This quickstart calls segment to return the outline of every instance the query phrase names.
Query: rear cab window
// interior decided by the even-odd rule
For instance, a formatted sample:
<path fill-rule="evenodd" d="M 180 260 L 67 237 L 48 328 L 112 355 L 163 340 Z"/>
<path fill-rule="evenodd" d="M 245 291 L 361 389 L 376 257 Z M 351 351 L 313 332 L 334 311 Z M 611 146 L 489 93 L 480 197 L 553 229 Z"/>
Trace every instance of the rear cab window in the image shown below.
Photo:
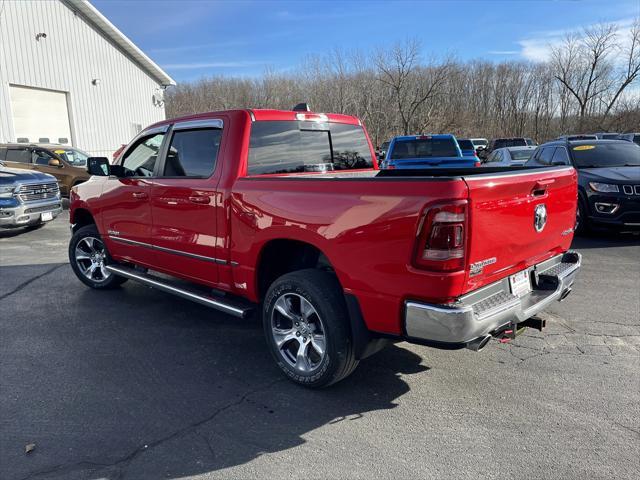
<path fill-rule="evenodd" d="M 358 125 L 324 122 L 288 120 L 284 121 L 254 121 L 251 128 L 247 175 L 282 174 L 308 172 L 321 172 L 373 168 L 373 161 L 370 148 L 363 128 Z"/>
<path fill-rule="evenodd" d="M 459 139 L 457 139 L 460 149 L 465 150 L 474 150 L 474 146 L 471 140 Z"/>
<path fill-rule="evenodd" d="M 418 137 L 416 139 L 402 140 L 396 140 L 393 145 L 390 158 L 396 159 L 428 158 L 433 157 L 459 157 L 460 153 L 458 149 L 457 144 L 453 137 L 444 138 Z"/>

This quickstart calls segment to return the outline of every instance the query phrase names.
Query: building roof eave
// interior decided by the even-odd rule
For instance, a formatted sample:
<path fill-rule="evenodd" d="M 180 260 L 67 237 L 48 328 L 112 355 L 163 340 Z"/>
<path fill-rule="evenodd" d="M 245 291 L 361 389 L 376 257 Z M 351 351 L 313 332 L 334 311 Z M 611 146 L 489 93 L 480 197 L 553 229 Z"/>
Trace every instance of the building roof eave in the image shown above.
<path fill-rule="evenodd" d="M 87 0 L 61 0 L 65 3 L 73 10 L 80 13 L 84 17 L 108 38 L 144 69 L 163 86 L 171 86 L 176 85 L 176 81 L 172 78 L 153 61 L 103 15 Z"/>

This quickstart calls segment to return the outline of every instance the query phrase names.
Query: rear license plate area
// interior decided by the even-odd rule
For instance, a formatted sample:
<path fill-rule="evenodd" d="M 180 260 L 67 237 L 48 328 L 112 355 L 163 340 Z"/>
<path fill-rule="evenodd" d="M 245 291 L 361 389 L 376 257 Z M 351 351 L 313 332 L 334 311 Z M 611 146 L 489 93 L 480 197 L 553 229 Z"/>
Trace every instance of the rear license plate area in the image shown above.
<path fill-rule="evenodd" d="M 514 296 L 521 297 L 531 292 L 531 282 L 529 272 L 529 270 L 524 270 L 510 276 L 509 280 L 511 292 Z"/>

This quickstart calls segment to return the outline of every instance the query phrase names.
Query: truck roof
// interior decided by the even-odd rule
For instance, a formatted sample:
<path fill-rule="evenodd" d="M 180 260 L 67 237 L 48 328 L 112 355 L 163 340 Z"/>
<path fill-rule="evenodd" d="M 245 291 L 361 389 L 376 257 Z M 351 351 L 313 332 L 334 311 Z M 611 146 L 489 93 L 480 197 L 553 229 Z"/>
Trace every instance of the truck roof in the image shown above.
<path fill-rule="evenodd" d="M 166 119 L 149 126 L 152 127 L 159 126 L 181 121 L 196 120 L 214 118 L 220 115 L 235 115 L 242 114 L 249 115 L 255 121 L 293 121 L 300 120 L 327 121 L 335 123 L 339 123 L 355 125 L 362 125 L 359 119 L 354 116 L 341 114 L 304 111 L 281 110 L 271 109 L 237 109 L 233 110 L 213 111 Z"/>
<path fill-rule="evenodd" d="M 454 135 L 450 134 L 419 134 L 421 135 L 398 136 L 394 137 L 394 140 L 402 140 L 400 141 L 409 140 L 413 140 L 426 138 L 439 139 L 445 139 L 454 138 Z"/>

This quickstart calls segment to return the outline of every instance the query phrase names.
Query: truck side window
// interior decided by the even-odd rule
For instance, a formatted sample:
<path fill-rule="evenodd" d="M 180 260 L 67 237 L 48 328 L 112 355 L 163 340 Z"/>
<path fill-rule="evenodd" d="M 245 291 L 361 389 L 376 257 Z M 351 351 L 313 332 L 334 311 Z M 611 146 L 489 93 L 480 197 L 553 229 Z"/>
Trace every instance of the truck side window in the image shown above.
<path fill-rule="evenodd" d="M 554 153 L 555 147 L 546 147 L 541 150 L 541 152 L 537 159 L 539 163 L 546 165 L 551 165 L 551 161 L 553 157 Z"/>
<path fill-rule="evenodd" d="M 552 159 L 552 164 L 556 164 L 569 165 L 570 161 L 566 150 L 564 147 L 557 147 L 555 151 L 554 155 Z"/>
<path fill-rule="evenodd" d="M 248 175 L 303 172 L 317 172 L 363 168 L 372 168 L 373 162 L 370 147 L 363 130 L 361 126 L 332 123 L 322 123 L 303 121 L 261 121 L 252 123 L 248 164 Z"/>
<path fill-rule="evenodd" d="M 209 177 L 214 171 L 222 135 L 222 129 L 204 128 L 206 129 L 177 130 L 173 134 L 165 162 L 163 177 Z"/>
<path fill-rule="evenodd" d="M 148 177 L 153 176 L 155 166 L 162 143 L 164 137 L 164 133 L 157 133 L 139 139 L 133 147 L 127 151 L 123 159 L 122 164 L 126 176 L 139 176 Z"/>
<path fill-rule="evenodd" d="M 45 151 L 41 150 L 34 150 L 32 154 L 33 163 L 35 163 L 39 165 L 48 165 L 49 160 L 54 159 L 55 157 L 49 153 Z"/>
<path fill-rule="evenodd" d="M 6 156 L 6 161 L 10 162 L 25 163 L 31 163 L 31 155 L 30 151 L 26 148 L 22 148 L 18 149 L 8 149 Z"/>

